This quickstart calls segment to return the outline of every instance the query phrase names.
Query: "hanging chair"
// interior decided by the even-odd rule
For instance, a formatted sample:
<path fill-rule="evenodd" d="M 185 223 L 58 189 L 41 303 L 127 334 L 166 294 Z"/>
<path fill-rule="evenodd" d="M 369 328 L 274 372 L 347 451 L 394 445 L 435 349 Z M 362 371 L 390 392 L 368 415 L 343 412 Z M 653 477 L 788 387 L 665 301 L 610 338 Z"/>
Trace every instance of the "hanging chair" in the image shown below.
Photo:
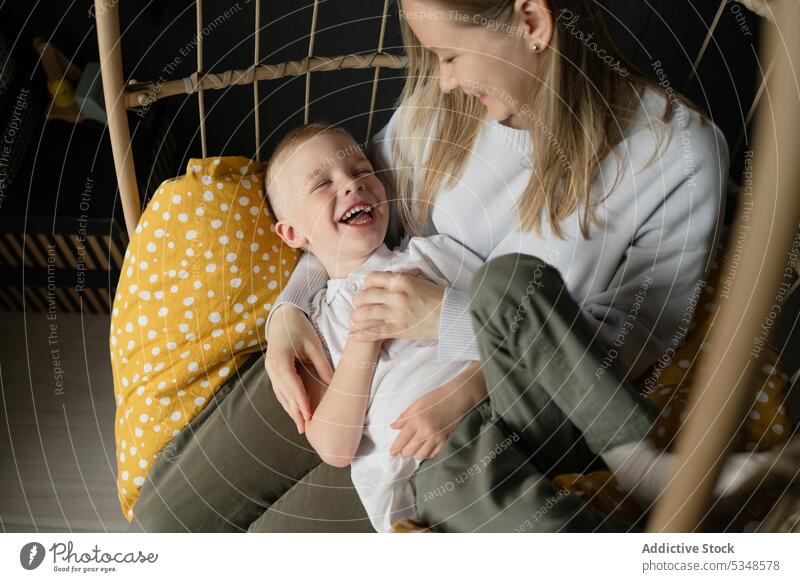
<path fill-rule="evenodd" d="M 709 527 L 711 494 L 729 445 L 742 435 L 740 421 L 759 401 L 757 395 L 769 384 L 781 384 L 782 395 L 769 407 L 759 409 L 759 417 L 771 419 L 763 426 L 752 426 L 741 444 L 747 450 L 774 447 L 786 442 L 794 429 L 783 406 L 791 382 L 776 350 L 766 350 L 757 365 L 750 360 L 751 338 L 757 337 L 785 269 L 785 259 L 800 221 L 798 164 L 790 158 L 800 149 L 800 109 L 793 81 L 800 58 L 800 4 L 794 1 L 739 0 L 742 5 L 765 18 L 766 47 L 773 60 L 763 73 L 756 96 L 744 119 L 742 134 L 756 117 L 754 188 L 761 200 L 748 218 L 751 235 L 738 258 L 738 273 L 726 299 L 720 298 L 718 290 L 703 297 L 703 305 L 714 305 L 699 318 L 679 360 L 698 361 L 690 367 L 673 367 L 648 397 L 681 422 L 670 424 L 663 419 L 654 429 L 675 451 L 684 470 L 670 483 L 649 517 L 648 531 L 692 531 Z M 383 52 L 390 0 L 384 1 L 377 51 L 370 54 L 319 56 L 314 53 L 319 0 L 314 1 L 307 58 L 297 61 L 263 64 L 260 57 L 261 3 L 254 2 L 254 57 L 251 66 L 215 74 L 204 72 L 202 0 L 196 2 L 197 32 L 197 71 L 186 78 L 163 82 L 126 82 L 123 72 L 118 2 L 96 1 L 96 12 L 103 87 L 115 167 L 128 235 L 133 245 L 142 216 L 127 113 L 173 96 L 197 93 L 202 159 L 190 160 L 187 179 L 220 175 L 220 191 L 225 193 L 231 172 L 242 174 L 232 179 L 238 189 L 264 170 L 259 164 L 261 140 L 259 132 L 259 81 L 305 76 L 304 118 L 308 121 L 311 83 L 314 72 L 374 68 L 366 138 L 371 137 L 381 69 L 404 69 L 407 61 L 404 55 Z M 253 87 L 255 161 L 207 158 L 205 93 L 238 85 Z M 623 493 L 616 490 L 611 474 L 594 475 L 560 475 L 554 481 L 559 487 L 579 492 L 599 508 L 632 520 L 640 517 L 635 507 L 625 506 Z M 784 491 L 778 502 L 770 502 L 763 531 L 800 531 L 800 504 L 795 494 Z M 691 69 L 689 80 L 695 75 L 729 2 L 721 0 Z M 716 278 L 724 276 L 730 263 L 721 247 Z M 395 531 L 420 531 L 426 524 L 408 522 L 396 524 Z M 165 185 L 158 194 L 174 198 L 178 181 Z M 207 399 L 195 396 L 198 411 Z M 762 484 L 749 483 L 753 492 Z M 169 433 L 160 446 L 168 446 Z M 740 216 L 731 231 L 742 224 Z M 733 154 L 742 146 L 740 137 Z"/>

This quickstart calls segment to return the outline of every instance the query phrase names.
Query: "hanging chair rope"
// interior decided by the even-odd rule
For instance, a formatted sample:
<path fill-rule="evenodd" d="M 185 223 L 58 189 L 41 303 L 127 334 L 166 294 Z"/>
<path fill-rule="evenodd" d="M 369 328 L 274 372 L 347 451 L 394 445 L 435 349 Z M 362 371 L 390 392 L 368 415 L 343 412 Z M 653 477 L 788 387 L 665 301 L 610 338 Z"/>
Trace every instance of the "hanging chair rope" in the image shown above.
<path fill-rule="evenodd" d="M 254 39 L 254 59 L 253 64 L 250 70 L 253 74 L 253 79 L 252 83 L 253 87 L 254 111 L 254 125 L 255 153 L 256 161 L 260 161 L 260 119 L 259 110 L 260 106 L 258 81 L 255 77 L 254 72 L 259 63 L 260 57 L 260 23 L 261 19 L 260 10 L 261 1 L 255 1 L 255 14 L 254 18 L 255 22 Z"/>
<path fill-rule="evenodd" d="M 189 77 L 160 84 L 149 82 L 140 82 L 132 83 L 127 86 L 126 105 L 130 108 L 146 106 L 160 99 L 181 94 L 190 94 L 200 90 L 221 89 L 235 85 L 246 85 L 258 81 L 279 79 L 283 77 L 304 75 L 308 72 L 331 71 L 342 69 L 358 69 L 376 67 L 403 69 L 407 64 L 407 56 L 375 52 L 367 54 L 355 54 L 332 57 L 315 57 L 272 65 L 261 65 L 242 70 L 229 70 L 219 74 L 206 73 L 201 76 L 195 72 Z"/>
<path fill-rule="evenodd" d="M 317 24 L 319 1 L 315 0 L 314 2 L 309 40 L 308 57 L 306 58 L 310 61 L 313 57 Z M 307 70 L 306 75 L 305 97 L 304 110 L 304 123 L 309 123 L 310 92 L 311 82 L 311 70 Z"/>
<path fill-rule="evenodd" d="M 756 94 L 754 98 L 736 142 L 731 151 L 734 156 L 738 153 L 748 134 L 748 128 L 763 96 L 768 82 L 774 68 L 775 62 L 774 56 L 769 64 L 767 69 L 763 76 Z M 748 138 L 747 145 L 751 145 Z"/>
<path fill-rule="evenodd" d="M 373 80 L 367 130 L 365 142 L 370 140 L 372 133 L 373 121 L 377 95 L 381 67 L 375 67 Z M 389 0 L 384 0 L 384 5 L 383 9 L 380 33 L 377 53 L 381 54 L 383 50 L 388 16 Z"/>
<path fill-rule="evenodd" d="M 684 86 L 685 93 L 691 83 L 697 75 L 697 70 L 712 40 L 728 2 L 728 0 L 721 0 L 717 10 L 696 58 L 693 62 L 692 68 Z M 735 0 L 747 8 L 760 16 L 765 18 L 771 22 L 774 22 L 774 16 L 769 4 L 766 0 Z"/>
<path fill-rule="evenodd" d="M 713 38 L 714 33 L 718 25 L 727 4 L 727 0 L 721 0 L 720 4 L 715 15 L 711 25 L 708 29 L 705 39 L 692 65 L 692 68 L 684 85 L 684 93 L 686 91 L 697 74 L 697 70 L 708 47 Z"/>
<path fill-rule="evenodd" d="M 202 0 L 196 0 L 196 19 L 197 53 L 197 70 L 193 75 L 195 82 L 198 77 L 202 78 L 203 64 L 203 13 Z M 206 132 L 205 119 L 206 115 L 203 89 L 202 84 L 197 84 L 199 119 L 201 139 L 202 156 L 207 158 Z"/>

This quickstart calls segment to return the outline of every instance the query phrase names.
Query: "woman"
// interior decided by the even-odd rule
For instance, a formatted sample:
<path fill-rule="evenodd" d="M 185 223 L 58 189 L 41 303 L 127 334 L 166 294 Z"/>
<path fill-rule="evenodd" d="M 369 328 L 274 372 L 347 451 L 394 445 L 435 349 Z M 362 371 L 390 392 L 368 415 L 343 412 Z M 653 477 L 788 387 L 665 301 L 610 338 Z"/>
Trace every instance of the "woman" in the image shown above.
<path fill-rule="evenodd" d="M 412 275 L 372 274 L 357 299 L 352 324 L 365 334 L 439 341 L 440 360 L 469 359 L 476 362 L 463 376 L 418 400 L 393 424 L 399 432 L 392 453 L 426 459 L 416 476 L 417 503 L 426 521 L 447 530 L 593 530 L 625 527 L 595 515 L 573 496 L 550 503 L 557 495 L 543 475 L 592 470 L 600 451 L 644 436 L 655 414 L 628 383 L 645 373 L 675 337 L 714 249 L 721 217 L 728 152 L 722 133 L 679 99 L 665 81 L 660 87 L 638 75 L 617 55 L 593 0 L 400 0 L 401 18 L 410 71 L 396 113 L 371 145 L 383 175 L 396 194 L 394 235 L 445 233 L 488 261 L 468 294 L 443 289 Z M 164 472 L 162 495 L 155 495 L 159 474 L 143 490 L 135 515 L 170 515 L 147 529 L 181 528 L 285 530 L 294 529 L 350 529 L 364 521 L 346 474 L 321 466 L 301 437 L 310 406 L 295 364 L 309 362 L 324 381 L 333 373 L 319 339 L 305 314 L 308 299 L 324 284 L 325 272 L 306 255 L 270 316 L 265 364 L 277 399 L 297 428 L 293 436 L 268 407 L 265 382 L 232 400 L 226 392 L 220 409 L 239 401 L 238 436 L 222 443 L 210 437 L 223 412 L 205 411 L 210 453 L 200 454 L 191 436 L 178 458 L 205 485 L 204 494 L 184 492 L 192 481 L 176 468 Z M 478 467 L 452 494 L 447 487 L 472 466 Z M 209 477 L 229 462 L 236 479 Z M 553 505 L 531 525 L 528 514 Z M 206 458 L 198 469 L 187 458 Z"/>

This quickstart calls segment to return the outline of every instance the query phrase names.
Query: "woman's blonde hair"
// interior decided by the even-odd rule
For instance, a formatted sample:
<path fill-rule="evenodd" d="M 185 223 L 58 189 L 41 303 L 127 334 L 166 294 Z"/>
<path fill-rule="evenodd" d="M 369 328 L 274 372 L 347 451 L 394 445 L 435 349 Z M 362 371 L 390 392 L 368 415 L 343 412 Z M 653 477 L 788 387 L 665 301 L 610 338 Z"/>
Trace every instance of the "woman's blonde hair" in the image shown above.
<path fill-rule="evenodd" d="M 554 235 L 564 238 L 560 222 L 578 209 L 581 234 L 587 239 L 590 224 L 599 224 L 594 207 L 603 200 L 590 200 L 591 187 L 601 163 L 622 139 L 628 123 L 639 108 L 643 88 L 654 87 L 664 93 L 663 89 L 640 74 L 617 50 L 605 25 L 596 0 L 548 0 L 555 24 L 553 38 L 548 48 L 535 56 L 543 61 L 539 88 L 522 107 L 529 117 L 531 137 L 537 145 L 530 180 L 518 201 L 519 228 L 542 234 L 542 218 L 546 219 Z M 479 100 L 460 91 L 441 93 L 438 82 L 438 61 L 433 53 L 424 48 L 416 37 L 401 11 L 401 29 L 408 57 L 408 76 L 401 96 L 395 135 L 403 137 L 393 142 L 395 188 L 398 200 L 397 208 L 405 229 L 413 234 L 421 234 L 428 219 L 435 192 L 444 187 L 451 188 L 457 184 L 486 116 L 486 110 Z M 515 0 L 425 0 L 458 16 L 457 21 L 469 26 L 510 24 Z M 672 116 L 672 100 L 668 99 L 662 122 Z M 558 25 L 563 15 L 569 15 L 570 26 Z M 414 173 L 424 159 L 424 172 Z M 591 48 L 604 50 L 605 59 Z M 428 140 L 433 126 L 433 140 Z"/>

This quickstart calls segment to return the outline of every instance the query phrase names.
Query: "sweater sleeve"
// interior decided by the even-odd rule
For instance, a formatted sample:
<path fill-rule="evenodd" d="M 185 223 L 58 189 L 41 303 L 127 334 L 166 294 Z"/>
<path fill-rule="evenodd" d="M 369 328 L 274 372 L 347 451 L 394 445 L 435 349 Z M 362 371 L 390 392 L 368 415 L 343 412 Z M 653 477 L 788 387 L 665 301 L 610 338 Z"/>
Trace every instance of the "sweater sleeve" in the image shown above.
<path fill-rule="evenodd" d="M 607 354 L 617 370 L 630 380 L 638 379 L 651 365 L 664 356 L 671 358 L 690 330 L 699 295 L 705 287 L 705 278 L 717 244 L 724 211 L 724 191 L 728 169 L 728 150 L 724 135 L 712 124 L 700 125 L 695 120 L 690 130 L 692 159 L 687 158 L 685 148 L 673 143 L 655 166 L 638 176 L 643 187 L 657 188 L 663 195 L 636 232 L 609 285 L 605 290 L 587 297 L 582 307 L 590 323 L 608 348 Z M 673 141 L 681 141 L 679 136 L 673 136 Z"/>
<path fill-rule="evenodd" d="M 480 361 L 480 354 L 478 350 L 469 309 L 470 294 L 469 290 L 475 274 L 483 264 L 483 260 L 474 253 L 446 235 L 439 234 L 427 237 L 415 237 L 410 239 L 407 250 L 411 255 L 417 255 L 416 264 L 424 265 L 423 271 L 435 281 L 442 284 L 445 288 L 439 324 L 439 337 L 437 355 L 438 361 L 445 363 L 460 361 Z"/>
<path fill-rule="evenodd" d="M 445 288 L 439 323 L 439 337 L 437 355 L 438 362 L 445 363 L 468 360 L 480 361 L 480 355 L 469 309 L 470 295 L 469 291 L 474 275 L 484 262 L 478 256 L 445 235 L 436 235 L 430 238 L 444 247 L 451 256 L 457 258 L 457 262 L 452 264 L 452 269 L 446 274 L 451 286 Z M 445 265 L 448 261 L 442 261 Z"/>
<path fill-rule="evenodd" d="M 439 362 L 446 363 L 456 361 L 471 360 L 480 361 L 480 356 L 469 310 L 469 303 L 470 297 L 469 292 L 447 287 L 444 294 L 440 320 L 439 342 L 437 354 Z"/>
<path fill-rule="evenodd" d="M 299 260 L 286 285 L 273 305 L 267 318 L 265 330 L 266 338 L 269 333 L 269 325 L 273 314 L 283 305 L 293 305 L 308 315 L 310 313 L 311 301 L 315 294 L 327 284 L 328 274 L 321 262 L 310 253 L 306 252 Z"/>

